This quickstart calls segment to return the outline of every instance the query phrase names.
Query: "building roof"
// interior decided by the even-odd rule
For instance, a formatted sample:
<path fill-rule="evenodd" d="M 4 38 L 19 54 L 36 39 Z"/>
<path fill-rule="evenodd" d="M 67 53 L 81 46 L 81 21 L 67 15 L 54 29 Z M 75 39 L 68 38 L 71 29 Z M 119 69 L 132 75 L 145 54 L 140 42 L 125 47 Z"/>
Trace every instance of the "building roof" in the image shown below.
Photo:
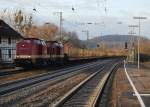
<path fill-rule="evenodd" d="M 21 36 L 21 34 L 16 31 L 12 28 L 6 23 L 2 20 L 0 18 L 0 37 L 6 37 L 11 36 L 13 38 L 23 38 L 23 36 Z"/>

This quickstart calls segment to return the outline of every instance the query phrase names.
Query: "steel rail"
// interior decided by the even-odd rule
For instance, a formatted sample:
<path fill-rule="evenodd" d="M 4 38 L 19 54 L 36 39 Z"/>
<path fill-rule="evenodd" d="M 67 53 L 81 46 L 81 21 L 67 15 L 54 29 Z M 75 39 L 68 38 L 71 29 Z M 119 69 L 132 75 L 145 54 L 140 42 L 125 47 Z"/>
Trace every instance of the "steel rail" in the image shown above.
<path fill-rule="evenodd" d="M 0 77 L 1 77 L 13 74 L 20 73 L 25 71 L 25 69 L 21 68 L 19 69 L 9 70 L 11 71 L 8 70 L 4 71 L 6 70 L 2 71 L 1 69 L 0 73 Z"/>
<path fill-rule="evenodd" d="M 101 68 L 101 69 L 94 73 L 79 84 L 67 93 L 58 101 L 54 104 L 53 103 L 52 107 L 60 107 L 66 102 L 70 99 L 71 99 L 71 97 L 77 93 L 81 88 L 84 88 L 84 85 L 97 76 L 100 72 L 104 70 L 105 67 Z M 105 74 L 100 81 L 97 86 L 98 86 L 98 89 L 95 89 L 98 91 L 94 92 L 96 94 L 92 96 L 95 96 L 93 97 L 92 97 L 92 101 L 89 105 L 88 103 L 88 107 L 96 107 L 98 100 L 101 96 L 104 88 L 105 88 L 106 83 L 107 83 L 109 78 L 114 70 L 119 64 L 120 63 L 115 63 L 107 73 L 105 73 Z"/>
<path fill-rule="evenodd" d="M 87 64 L 81 64 L 83 65 L 79 65 L 66 68 L 56 70 L 46 73 L 44 73 L 32 76 L 18 79 L 16 80 L 7 82 L 0 84 L 0 88 L 7 84 L 8 85 L 18 82 L 22 82 L 26 80 L 29 80 L 35 78 L 39 78 L 39 77 L 48 75 L 52 74 L 63 71 L 75 68 L 76 67 L 78 67 L 86 65 Z M 91 63 L 86 63 L 89 64 Z"/>
<path fill-rule="evenodd" d="M 74 71 L 76 71 L 86 69 L 91 66 L 92 67 L 97 65 L 95 64 L 99 62 L 95 62 L 95 63 L 90 64 L 78 67 L 79 68 L 72 68 L 68 70 L 63 71 L 48 75 L 49 74 L 42 76 L 44 75 L 36 76 L 35 78 L 31 78 L 19 81 L 20 82 L 16 81 L 11 83 L 0 85 L 0 95 L 3 95 L 14 91 L 19 89 L 24 88 L 31 85 L 45 81 L 51 79 L 64 75 L 71 73 Z"/>

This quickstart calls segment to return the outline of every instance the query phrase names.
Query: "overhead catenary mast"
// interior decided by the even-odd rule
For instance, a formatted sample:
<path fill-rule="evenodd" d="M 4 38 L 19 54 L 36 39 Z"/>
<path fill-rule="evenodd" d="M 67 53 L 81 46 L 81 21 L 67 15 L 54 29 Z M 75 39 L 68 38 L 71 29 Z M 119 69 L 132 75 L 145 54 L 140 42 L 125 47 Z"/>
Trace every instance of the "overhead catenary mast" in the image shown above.
<path fill-rule="evenodd" d="M 140 42 L 141 30 L 141 20 L 147 19 L 147 17 L 143 17 L 139 16 L 140 17 L 133 17 L 133 19 L 137 19 L 139 22 L 139 30 L 138 43 L 138 70 L 140 67 Z"/>
<path fill-rule="evenodd" d="M 60 42 L 63 42 L 62 30 L 63 22 L 63 12 L 55 12 L 53 13 L 59 14 L 59 21 L 60 19 L 59 25 L 60 29 L 59 27 L 60 31 L 59 29 L 60 37 Z"/>

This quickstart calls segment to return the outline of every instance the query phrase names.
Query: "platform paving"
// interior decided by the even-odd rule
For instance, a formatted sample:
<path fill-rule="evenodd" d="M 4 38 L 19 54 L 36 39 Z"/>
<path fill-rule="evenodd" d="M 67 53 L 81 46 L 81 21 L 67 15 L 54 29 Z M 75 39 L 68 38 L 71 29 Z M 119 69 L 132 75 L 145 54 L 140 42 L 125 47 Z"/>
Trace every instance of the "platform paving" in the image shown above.
<path fill-rule="evenodd" d="M 108 105 L 106 106 L 111 107 L 145 107 L 150 107 L 150 65 L 148 64 L 144 65 L 143 63 L 140 67 L 140 70 L 137 69 L 137 65 L 135 64 L 127 63 L 125 67 L 124 66 L 120 67 L 116 73 L 115 77 L 114 75 L 113 85 L 112 83 L 111 93 L 109 97 Z M 126 74 L 125 69 L 126 68 L 127 73 Z M 138 95 L 137 95 L 135 91 L 137 91 Z M 130 77 L 131 80 L 130 82 L 129 79 Z M 127 77 L 128 74 L 129 77 L 129 78 Z M 143 101 L 143 105 L 141 104 Z"/>

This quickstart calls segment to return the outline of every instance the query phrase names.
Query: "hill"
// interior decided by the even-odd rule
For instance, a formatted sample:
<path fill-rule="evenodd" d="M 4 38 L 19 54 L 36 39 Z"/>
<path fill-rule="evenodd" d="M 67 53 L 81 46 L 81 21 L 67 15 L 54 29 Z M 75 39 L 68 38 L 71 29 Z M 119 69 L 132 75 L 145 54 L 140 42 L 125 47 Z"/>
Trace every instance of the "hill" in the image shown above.
<path fill-rule="evenodd" d="M 137 44 L 137 38 L 138 38 L 137 36 L 125 35 L 104 35 L 106 36 L 96 37 L 94 38 L 89 40 L 88 42 L 86 41 L 85 43 L 87 44 L 88 43 L 89 48 L 93 48 L 97 47 L 97 45 L 100 47 L 115 48 L 124 48 L 125 46 L 125 42 L 127 42 L 129 48 L 132 44 L 133 46 L 133 40 L 135 45 Z M 142 43 L 145 42 L 149 42 L 150 40 L 146 38 L 142 37 L 140 37 L 140 39 Z"/>

